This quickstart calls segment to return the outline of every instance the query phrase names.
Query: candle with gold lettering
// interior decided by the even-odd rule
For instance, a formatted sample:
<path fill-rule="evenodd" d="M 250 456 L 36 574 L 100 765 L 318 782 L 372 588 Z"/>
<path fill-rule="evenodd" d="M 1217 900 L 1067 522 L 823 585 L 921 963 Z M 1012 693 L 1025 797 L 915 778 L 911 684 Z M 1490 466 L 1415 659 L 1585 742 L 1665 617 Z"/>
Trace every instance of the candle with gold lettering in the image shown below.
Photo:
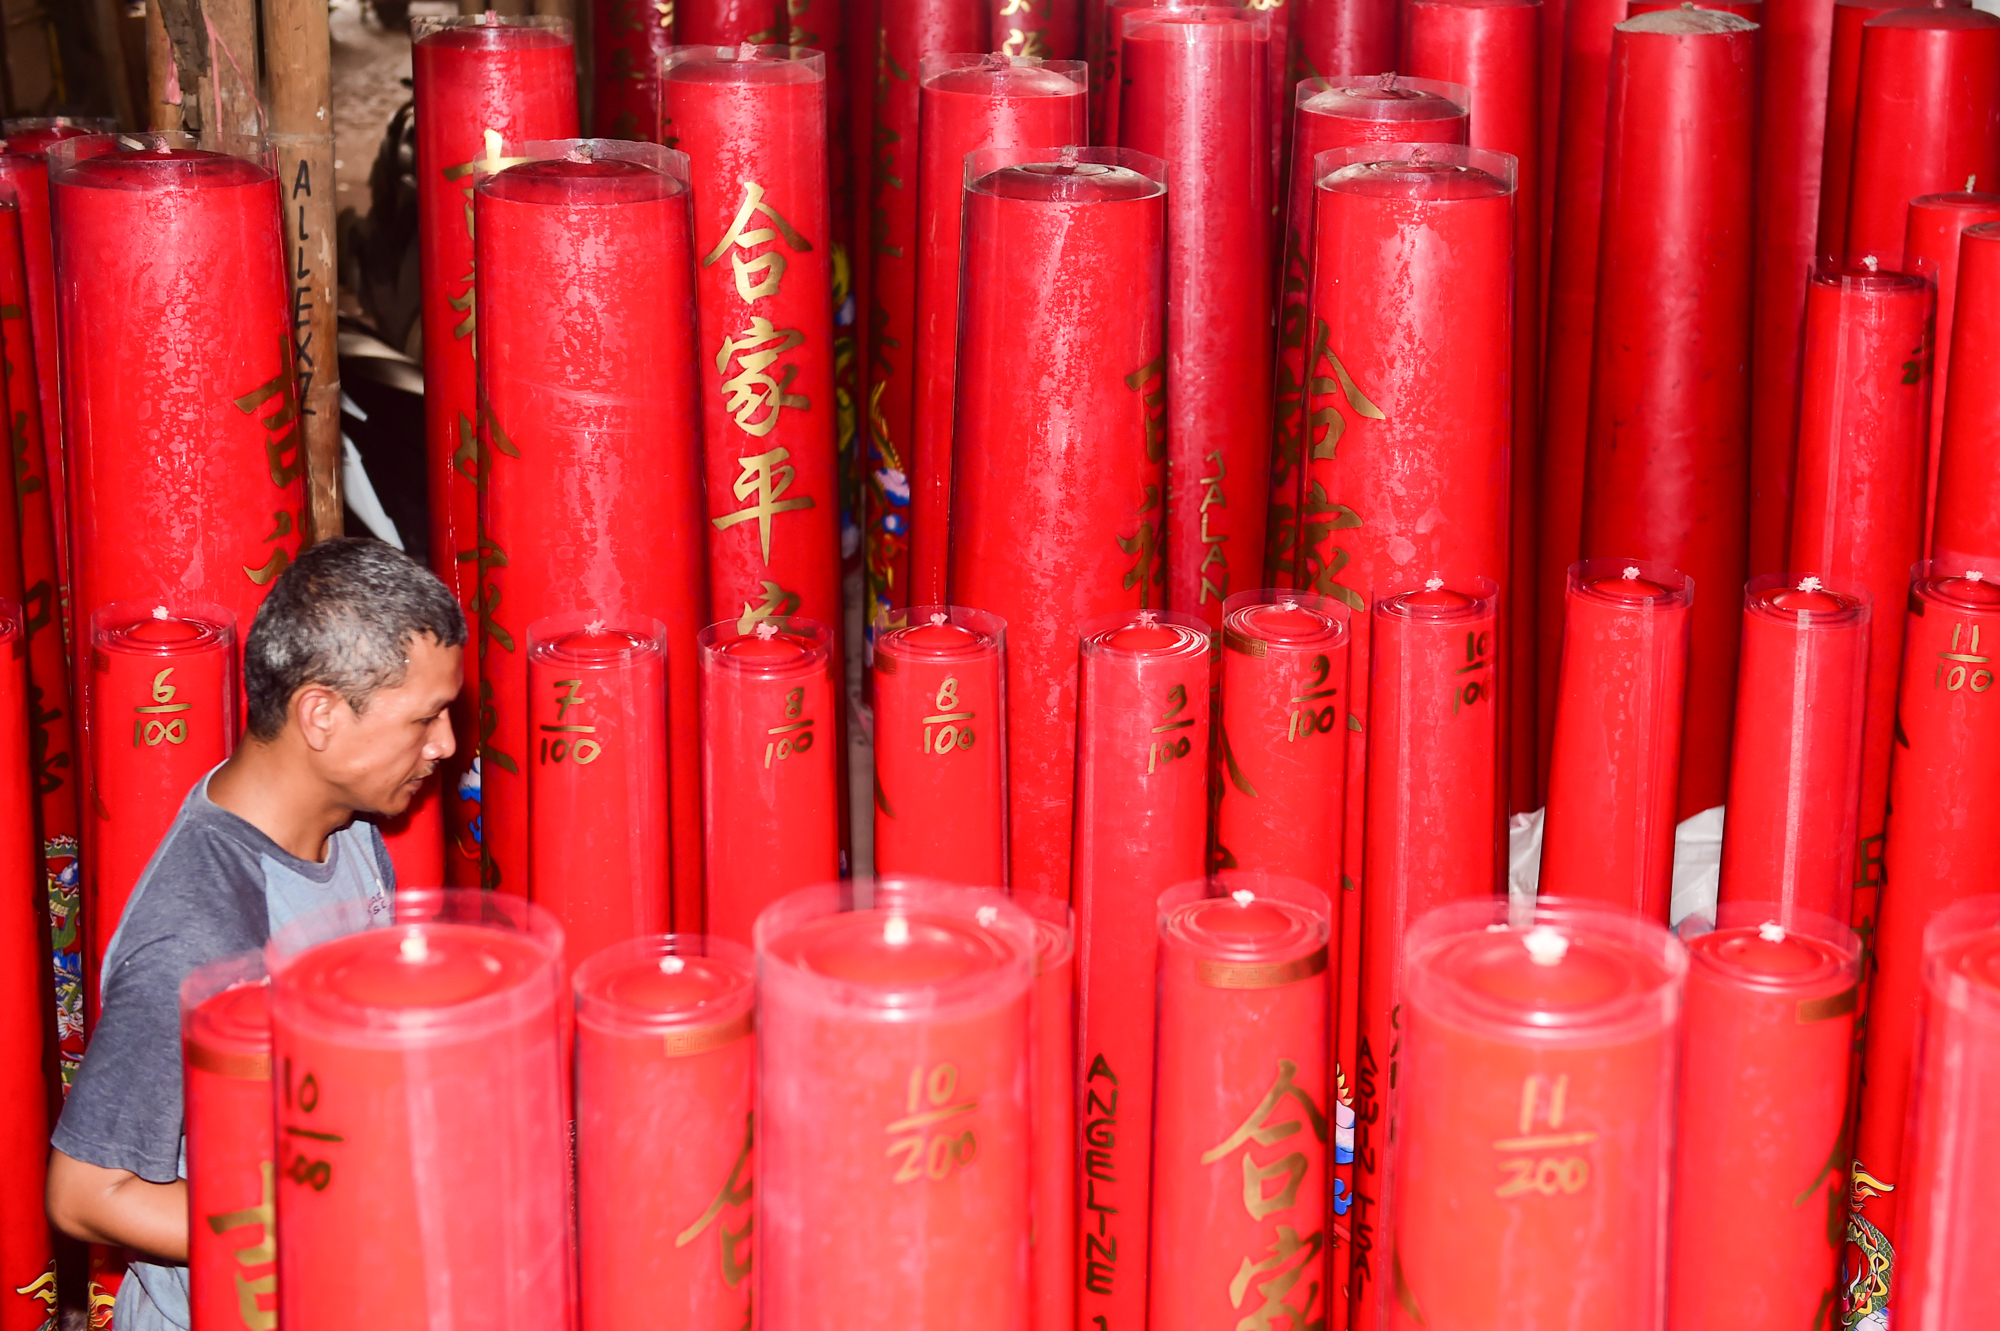
<path fill-rule="evenodd" d="M 921 606 L 887 612 L 877 623 L 873 654 L 875 717 L 874 857 L 878 873 L 915 874 L 971 886 L 1003 888 L 1006 884 L 1006 721 L 1004 663 L 1006 627 L 997 615 L 959 607 Z"/>
<path fill-rule="evenodd" d="M 1158 899 L 1159 981 L 1150 1328 L 1185 1331 L 1238 1323 L 1301 1326 L 1324 1323 L 1331 1284 L 1327 1278 L 1330 1116 L 1329 905 L 1323 892 L 1297 880 L 1251 873 L 1228 873 L 1172 887 Z"/>
<path fill-rule="evenodd" d="M 1515 914 L 1504 900 L 1465 902 L 1439 909 L 1416 924 L 1409 936 L 1403 1021 L 1405 1087 L 1394 1188 L 1398 1204 L 1386 1270 L 1391 1327 L 1507 1327 L 1533 1331 L 1657 1331 L 1665 1325 L 1668 1193 L 1674 1141 L 1674 1095 L 1686 950 L 1661 926 L 1605 907 L 1546 899 Z"/>
<path fill-rule="evenodd" d="M 673 15 L 675 38 L 679 43 L 718 46 L 757 45 L 785 40 L 788 34 L 786 5 L 769 0 L 675 0 Z"/>
<path fill-rule="evenodd" d="M 1016 1331 L 1029 1325 L 1031 1158 L 1029 1019 L 1033 944 L 1029 919 L 996 891 L 949 887 L 918 879 L 885 879 L 806 888 L 777 903 L 756 921 L 761 1067 L 758 1095 L 760 1317 L 765 1328 L 822 1331 L 851 1327 L 858 1308 L 883 1327 Z"/>
<path fill-rule="evenodd" d="M 1933 558 L 1948 563 L 2000 558 L 2000 519 L 1988 510 L 2000 489 L 1991 476 L 1991 442 L 2000 419 L 2000 310 L 2000 221 L 1969 227 L 1962 236 L 1950 359 L 1951 375 L 1940 435 L 1937 496 L 1932 545 Z M 1983 440 L 1986 462 L 1981 462 Z"/>
<path fill-rule="evenodd" d="M 1138 611 L 1106 616 L 1083 625 L 1076 770 L 1077 812 L 1072 898 L 1077 914 L 1080 989 L 1079 1044 L 1085 1146 L 1081 1184 L 1079 1324 L 1139 1325 L 1148 1304 L 1147 1218 L 1159 1210 L 1149 1205 L 1154 1114 L 1157 941 L 1150 906 L 1168 886 L 1199 877 L 1204 870 L 1210 724 L 1211 638 L 1200 618 L 1175 612 Z"/>
<path fill-rule="evenodd" d="M 677 40 L 676 7 L 685 13 L 698 6 L 675 0 L 596 0 L 590 27 L 593 85 L 591 134 L 601 139 L 652 140 L 658 135 L 660 124 L 660 71 L 662 58 Z"/>
<path fill-rule="evenodd" d="M 699 919 L 700 847 L 697 671 L 691 644 L 707 616 L 699 386 L 688 170 L 683 154 L 648 144 L 574 139 L 506 148 L 523 160 L 483 179 L 476 189 L 480 381 L 485 409 L 479 426 L 485 457 L 479 512 L 484 559 L 480 669 L 483 839 L 498 887 L 519 890 L 528 871 L 528 781 L 539 734 L 529 727 L 524 631 L 535 619 L 575 610 L 660 621 L 679 650 L 666 652 L 668 786 L 661 791 L 683 923 Z M 664 917 L 639 932 L 664 932 Z"/>
<path fill-rule="evenodd" d="M 1015 901 L 1032 918 L 1034 945 L 1034 976 L 1029 999 L 1032 1157 L 1031 1210 L 1032 1256 L 1030 1324 L 1035 1331 L 1064 1331 L 1077 1325 L 1077 1190 L 1078 1152 L 1075 1041 L 1076 943 L 1073 912 L 1067 903 L 1048 895 L 1026 894 Z"/>
<path fill-rule="evenodd" d="M 262 953 L 252 951 L 198 966 L 180 985 L 180 1010 L 188 1218 L 188 1281 L 191 1316 L 203 1325 L 217 1327 L 275 1325 L 277 1306 L 276 1154 L 269 993 Z"/>
<path fill-rule="evenodd" d="M 568 970 L 615 942 L 665 931 L 669 918 L 669 830 L 663 814 L 668 805 L 667 631 L 657 620 L 574 611 L 529 624 L 525 643 L 529 742 L 523 754 L 528 767 L 529 897 L 554 915 L 563 926 Z"/>
<path fill-rule="evenodd" d="M 575 971 L 577 1116 L 576 1145 L 581 1314 L 583 1331 L 613 1331 L 630 1325 L 637 1309 L 687 1331 L 737 1331 L 750 1321 L 755 1280 L 753 1108 L 756 1064 L 754 962 L 748 948 L 714 937 L 668 935 L 629 939 L 596 953 Z"/>
<path fill-rule="evenodd" d="M 1076 639 L 1084 622 L 1120 609 L 1161 605 L 1165 592 L 1166 408 L 1163 263 L 1166 203 L 1164 168 L 1157 160 L 1122 149 L 1033 148 L 973 153 L 968 166 L 952 508 L 951 598 L 1002 615 L 1010 629 L 1007 657 L 1010 882 L 1014 890 L 1066 895 L 1071 883 L 1072 804 L 1076 778 Z"/>
<path fill-rule="evenodd" d="M 701 677 L 701 734 L 706 928 L 716 936 L 747 943 L 753 923 L 765 907 L 796 888 L 836 878 L 840 870 L 836 770 L 838 756 L 831 633 L 825 626 L 795 615 L 784 632 L 767 620 L 746 633 L 727 621 L 704 628 L 697 639 Z"/>
<path fill-rule="evenodd" d="M 191 790 L 233 750 L 238 735 L 235 618 L 222 607 L 177 601 L 117 603 L 95 609 L 90 617 L 90 668 L 86 676 L 94 817 L 90 843 L 85 1005 L 95 1023 L 104 953 L 121 919 L 131 892 Z"/>
<path fill-rule="evenodd" d="M 1081 11 L 1091 6 L 1078 0 L 989 0 L 992 48 L 1000 56 L 1042 58 L 1069 61 L 1081 53 Z"/>

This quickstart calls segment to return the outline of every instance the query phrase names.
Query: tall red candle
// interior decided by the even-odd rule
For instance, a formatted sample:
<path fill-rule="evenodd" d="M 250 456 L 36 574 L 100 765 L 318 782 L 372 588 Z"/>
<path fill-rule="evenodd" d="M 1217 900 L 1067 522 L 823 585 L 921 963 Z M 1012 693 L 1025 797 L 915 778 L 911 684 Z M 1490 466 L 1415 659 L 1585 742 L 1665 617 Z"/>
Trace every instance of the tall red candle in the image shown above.
<path fill-rule="evenodd" d="M 443 882 L 445 870 L 445 840 L 442 783 L 435 775 L 420 787 L 402 815 L 378 823 L 398 884 L 423 885 Z"/>
<path fill-rule="evenodd" d="M 1271 426 L 1270 189 L 1268 95 L 1270 20 L 1260 11 L 1206 6 L 1121 11 L 1122 77 L 1119 142 L 1165 162 L 1174 202 L 1168 213 L 1167 500 L 1167 602 L 1219 628 L 1227 596 L 1261 581 Z"/>
<path fill-rule="evenodd" d="M 922 606 L 892 612 L 877 624 L 873 649 L 875 782 L 874 813 L 874 861 L 878 873 L 921 876 L 976 887 L 1004 888 L 1007 882 L 1005 623 L 996 615 L 960 607 Z"/>
<path fill-rule="evenodd" d="M 999 56 L 1069 61 L 1081 53 L 1081 0 L 989 0 L 989 19 L 992 47 Z"/>
<path fill-rule="evenodd" d="M 748 949 L 723 939 L 672 935 L 630 939 L 596 953 L 575 972 L 576 1032 L 576 1173 L 581 1320 L 584 1331 L 615 1331 L 639 1315 L 691 1331 L 737 1331 L 751 1321 L 756 1278 L 754 1212 L 755 969 Z"/>
<path fill-rule="evenodd" d="M 585 611 L 546 617 L 527 626 L 525 645 L 527 744 L 528 895 L 563 925 L 568 971 L 613 943 L 665 931 L 670 915 L 668 800 L 667 633 L 659 621 Z"/>
<path fill-rule="evenodd" d="M 578 129 L 574 42 L 566 19 L 499 17 L 490 10 L 481 17 L 422 17 L 412 24 L 413 91 L 419 117 L 416 143 L 430 552 L 431 567 L 453 589 L 469 621 L 480 619 L 481 655 L 486 643 L 487 576 L 498 564 L 479 544 L 479 490 L 490 462 L 482 452 L 476 357 L 475 186 L 478 170 L 509 166 L 504 146 L 574 137 Z M 487 758 L 480 717 L 485 703 L 470 684 L 453 709 L 454 730 L 461 736 L 481 735 L 480 744 L 462 743 L 444 771 L 448 834 L 447 879 L 456 886 L 481 883 L 482 781 L 487 769 L 505 765 Z"/>
<path fill-rule="evenodd" d="M 1461 580 L 1458 590 L 1433 578 L 1425 587 L 1380 597 L 1373 606 L 1366 848 L 1361 878 L 1362 916 L 1357 1043 L 1352 1073 L 1355 1105 L 1351 1270 L 1352 1326 L 1369 1329 L 1386 1323 L 1390 1286 L 1384 1255 L 1396 1210 L 1388 1189 L 1399 1132 L 1405 949 L 1410 926 L 1439 905 L 1491 896 L 1502 879 L 1500 844 L 1490 831 L 1500 820 L 1498 699 L 1493 695 L 1499 639 L 1499 592 L 1490 579 Z"/>
<path fill-rule="evenodd" d="M 1030 921 L 996 892 L 944 887 L 919 880 L 881 880 L 871 884 L 829 885 L 794 893 L 757 921 L 762 1076 L 757 1089 L 762 1326 L 815 1331 L 851 1326 L 858 1307 L 883 1326 L 1014 1330 L 1029 1325 L 1031 1152 L 1028 995 L 1033 952 Z"/>
<path fill-rule="evenodd" d="M 1666 923 L 1671 901 L 1676 799 L 1694 583 L 1677 570 L 1641 561 L 1583 561 L 1571 568 L 1539 883 L 1546 892 L 1567 898 L 1600 900 Z"/>
<path fill-rule="evenodd" d="M 649 140 L 657 135 L 660 123 L 660 61 L 676 40 L 676 8 L 685 14 L 697 7 L 681 0 L 594 0 L 590 28 L 593 88 L 591 133 L 600 139 Z"/>
<path fill-rule="evenodd" d="M 1864 709 L 1860 792 L 1855 835 L 1853 922 L 1866 941 L 1872 938 L 1876 899 L 1883 882 L 1884 838 L 1898 681 L 1902 664 L 1909 567 L 1922 553 L 1926 396 L 1923 352 L 1932 299 L 1922 280 L 1894 273 L 1825 269 L 1815 274 L 1808 288 L 1804 353 L 1806 394 L 1801 405 L 1791 561 L 1794 567 L 1816 569 L 1827 580 L 1866 591 L 1871 607 L 1868 690 Z"/>
<path fill-rule="evenodd" d="M 562 1051 L 569 1002 L 560 978 L 561 928 L 541 909 L 508 894 L 401 891 L 389 919 L 375 917 L 370 903 L 344 903 L 286 925 L 267 945 L 276 1090 L 279 1323 L 288 1328 L 487 1326 L 559 1331 L 574 1325 L 576 1300 L 568 1157 L 568 1097 Z"/>
<path fill-rule="evenodd" d="M 1340 147 L 1393 142 L 1467 143 L 1470 94 L 1459 85 L 1387 74 L 1366 81 L 1346 75 L 1329 85 L 1311 79 L 1295 88 L 1289 166 L 1284 185 L 1282 244 L 1279 260 L 1275 400 L 1266 560 L 1266 578 L 1280 588 L 1298 585 L 1299 489 L 1307 457 L 1307 353 L 1317 156 Z"/>
<path fill-rule="evenodd" d="M 1344 71 L 1395 69 L 1401 48 L 1399 5 L 1393 0 L 1366 0 L 1352 4 L 1326 4 L 1303 0 L 1291 27 L 1295 58 L 1294 71 L 1301 78 L 1329 80 L 1345 77 Z"/>
<path fill-rule="evenodd" d="M 1200 619 L 1175 612 L 1107 616 L 1084 626 L 1078 725 L 1076 850 L 1072 891 L 1078 936 L 1079 1022 L 1077 1058 L 1084 1144 L 1078 1235 L 1078 1325 L 1142 1326 L 1148 1315 L 1148 1218 L 1161 1213 L 1150 1201 L 1156 1077 L 1155 1007 L 1157 942 L 1151 905 L 1168 886 L 1200 876 L 1205 868 L 1211 641 Z"/>
<path fill-rule="evenodd" d="M 696 641 L 701 675 L 701 735 L 706 927 L 716 936 L 744 943 L 763 908 L 796 888 L 836 878 L 841 870 L 835 771 L 839 751 L 831 633 L 825 626 L 795 615 L 785 631 L 766 621 L 748 633 L 727 622 L 704 627 Z"/>
<path fill-rule="evenodd" d="M 1167 438 L 1164 309 L 1165 184 L 1162 164 L 1125 149 L 976 153 L 968 167 L 949 573 L 952 601 L 999 613 L 1011 628 L 1007 657 L 1010 880 L 1015 890 L 1065 895 L 1069 890 L 1075 757 L 1077 636 L 1083 622 L 1125 607 L 1159 606 L 1165 592 L 1164 505 Z"/>
<path fill-rule="evenodd" d="M 1849 259 L 1876 258 L 1885 266 L 1901 270 L 1908 203 L 1913 197 L 1959 186 L 1968 179 L 2000 180 L 2000 17 L 1977 9 L 1927 8 L 1892 10 L 1864 23 L 1845 247 Z"/>
<path fill-rule="evenodd" d="M 1671 565 L 1721 593 L 1699 602 L 1694 618 L 1678 809 L 1681 818 L 1722 803 L 1727 781 L 1740 619 L 1729 591 L 1745 577 L 1751 290 L 1751 177 L 1757 27 L 1735 15 L 1675 9 L 1620 23 L 1614 49 L 1582 543 L 1584 558 L 1632 554 Z M 1662 106 L 1677 108 L 1662 125 Z"/>
<path fill-rule="evenodd" d="M 689 153 L 694 189 L 704 453 L 706 459 L 710 602 L 714 615 L 739 621 L 742 633 L 770 618 L 782 626 L 795 614 L 832 626 L 841 622 L 826 178 L 824 56 L 800 48 L 683 46 L 668 57 L 663 95 L 671 145 Z"/>
<path fill-rule="evenodd" d="M 681 44 L 722 47 L 779 43 L 789 39 L 788 6 L 769 0 L 675 0 L 674 23 L 676 41 Z"/>
<path fill-rule="evenodd" d="M 1468 902 L 1441 909 L 1417 924 L 1409 939 L 1403 1019 L 1407 1075 L 1395 1185 L 1397 1204 L 1389 1291 L 1392 1327 L 1506 1326 L 1531 1331 L 1649 1331 L 1665 1325 L 1668 1196 L 1674 1138 L 1674 1095 L 1685 950 L 1659 925 L 1581 903 L 1546 900 L 1517 914 L 1504 902 Z"/>
<path fill-rule="evenodd" d="M 984 149 L 1016 154 L 1038 147 L 1082 143 L 1086 136 L 1085 65 L 1075 60 L 1040 62 L 1001 56 L 933 54 L 921 64 L 913 398 L 908 465 L 910 484 L 910 604 L 943 603 L 949 554 L 954 389 L 959 327 L 960 268 L 966 155 Z"/>
<path fill-rule="evenodd" d="M 194 1320 L 211 1327 L 255 1326 L 261 1319 L 274 1324 L 277 1312 L 276 1152 L 269 992 L 262 953 L 250 952 L 210 962 L 192 971 L 179 988 L 188 1217 L 188 1272 L 190 1312 Z"/>
<path fill-rule="evenodd" d="M 1990 507 L 2000 500 L 2000 479 L 1994 476 L 1992 445 L 2000 426 L 2000 221 L 1967 228 L 1962 237 L 1950 357 L 1951 377 L 1942 423 L 1932 554 L 1946 564 L 2000 559 L 2000 517 Z"/>
<path fill-rule="evenodd" d="M 2000 194 L 1965 191 L 1924 195 L 1911 199 L 1904 241 L 1903 270 L 1929 279 L 1935 286 L 1936 308 L 1933 331 L 1927 340 L 1930 380 L 1924 549 L 1930 547 L 1930 525 L 1935 507 L 1939 457 L 1946 400 L 1962 231 L 1971 226 L 2000 220 Z"/>
<path fill-rule="evenodd" d="M 695 635 L 707 621 L 704 504 L 688 170 L 682 154 L 653 146 L 590 140 L 525 145 L 520 162 L 482 180 L 474 195 L 477 230 L 480 381 L 484 395 L 479 431 L 486 459 L 479 509 L 483 569 L 481 679 L 482 813 L 494 887 L 524 891 L 528 864 L 527 786 L 538 735 L 529 727 L 525 629 L 544 616 L 581 609 L 662 622 L 666 628 L 668 790 L 676 903 L 688 923 L 698 920 L 701 877 Z"/>
<path fill-rule="evenodd" d="M 1672 1224 L 1671 1327 L 1676 1331 L 1777 1331 L 1838 1314 L 1835 1296 L 1837 1255 L 1846 1209 L 1847 1110 L 1856 1002 L 1862 972 L 1859 940 L 1843 922 L 1803 909 L 1774 912 L 1762 901 L 1723 905 L 1719 929 L 1697 915 L 1681 927 L 1689 952 L 1678 1097 L 1679 1144 Z"/>
<path fill-rule="evenodd" d="M 1034 947 L 1033 980 L 1029 996 L 1031 1169 L 1032 1302 L 1029 1322 L 1034 1331 L 1067 1331 L 1077 1325 L 1077 1191 L 1079 1156 L 1076 1050 L 1076 940 L 1073 914 L 1067 902 L 1045 895 L 1029 895 L 1016 902 L 1032 919 Z"/>
<path fill-rule="evenodd" d="M 1816 575 L 1787 573 L 1753 578 L 1743 593 L 1743 645 L 1732 754 L 1730 796 L 1722 850 L 1720 900 L 1725 904 L 1773 903 L 1783 923 L 1796 908 L 1846 921 L 1851 915 L 1855 824 L 1859 807 L 1864 710 L 1867 696 L 1872 608 L 1865 591 L 1824 582 Z"/>
<path fill-rule="evenodd" d="M 1213 886 L 1205 878 L 1171 888 L 1159 898 L 1159 1019 L 1150 1313 L 1147 1327 L 1176 1331 L 1238 1324 L 1323 1325 L 1332 1284 L 1327 1279 L 1330 1118 L 1328 950 L 1332 915 L 1324 893 L 1297 880 L 1225 872 Z"/>

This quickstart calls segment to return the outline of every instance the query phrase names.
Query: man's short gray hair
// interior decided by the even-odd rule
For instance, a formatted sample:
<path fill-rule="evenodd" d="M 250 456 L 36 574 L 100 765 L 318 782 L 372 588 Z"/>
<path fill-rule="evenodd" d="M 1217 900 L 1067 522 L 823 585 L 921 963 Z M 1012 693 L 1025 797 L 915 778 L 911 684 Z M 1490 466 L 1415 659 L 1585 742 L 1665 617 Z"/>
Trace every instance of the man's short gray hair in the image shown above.
<path fill-rule="evenodd" d="M 282 730 L 291 698 L 305 684 L 319 684 L 337 691 L 357 713 L 375 690 L 401 684 L 407 668 L 407 651 L 412 639 L 426 634 L 445 647 L 463 646 L 467 636 L 466 622 L 452 594 L 435 575 L 395 548 L 373 539 L 340 538 L 322 542 L 301 553 L 276 581 L 257 613 L 244 646 L 249 734 L 268 741 Z"/>

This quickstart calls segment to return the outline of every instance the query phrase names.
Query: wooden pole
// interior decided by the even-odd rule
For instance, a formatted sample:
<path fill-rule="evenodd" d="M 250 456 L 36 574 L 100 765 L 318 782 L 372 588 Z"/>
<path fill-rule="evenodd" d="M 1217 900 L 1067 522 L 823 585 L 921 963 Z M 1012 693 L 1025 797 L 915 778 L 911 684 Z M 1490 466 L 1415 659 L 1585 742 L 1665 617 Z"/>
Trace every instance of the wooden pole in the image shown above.
<path fill-rule="evenodd" d="M 132 127 L 136 121 L 136 109 L 132 103 L 131 85 L 128 79 L 124 45 L 121 37 L 119 11 L 122 7 L 113 0 L 93 0 L 91 12 L 96 43 L 114 116 L 120 127 Z M 11 103 L 11 93 L 6 99 Z"/>
<path fill-rule="evenodd" d="M 256 0 L 201 0 L 196 8 L 208 36 L 208 60 L 200 81 L 201 117 L 206 143 L 218 144 L 217 135 L 256 135 L 268 131 L 257 100 L 258 74 L 256 24 Z"/>
<path fill-rule="evenodd" d="M 148 129 L 167 131 L 179 130 L 182 126 L 180 111 L 181 94 L 175 57 L 165 22 L 164 3 L 154 0 L 146 6 L 147 103 L 146 125 Z"/>

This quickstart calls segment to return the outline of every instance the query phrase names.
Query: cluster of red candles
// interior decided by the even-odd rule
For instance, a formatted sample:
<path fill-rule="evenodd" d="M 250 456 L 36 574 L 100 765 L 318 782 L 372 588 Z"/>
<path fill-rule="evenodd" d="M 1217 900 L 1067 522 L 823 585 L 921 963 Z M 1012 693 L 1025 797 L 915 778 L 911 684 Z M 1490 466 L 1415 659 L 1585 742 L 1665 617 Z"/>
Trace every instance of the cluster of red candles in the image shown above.
<path fill-rule="evenodd" d="M 1999 841 L 2000 733 L 1983 712 L 2000 604 L 2000 193 L 2000 74 L 2000 19 L 1949 0 L 1907 9 L 1837 0 L 1285 0 L 1246 7 L 1128 0 L 599 0 L 587 139 L 571 28 L 561 19 L 420 19 L 413 30 L 431 562 L 475 625 L 454 762 L 387 835 L 402 883 L 489 891 L 402 899 L 394 926 L 347 938 L 338 920 L 272 943 L 268 992 L 245 962 L 191 980 L 185 1027 L 197 1304 L 327 1324 L 437 1317 L 612 1326 L 657 1307 L 685 1326 L 883 1325 L 1589 1327 L 1972 1326 L 1992 1299 L 1978 1109 L 2000 1055 L 2000 906 L 1977 899 Z M 0 143 L 0 336 L 14 458 L 0 480 L 0 1053 L 0 1331 L 39 1308 L 50 1251 L 37 1204 L 55 1061 L 78 1057 L 103 946 L 179 800 L 238 739 L 240 637 L 303 539 L 302 405 L 274 161 L 261 143 L 22 121 Z M 1677 825 L 1727 801 L 1718 905 L 1670 928 Z M 1540 811 L 1539 901 L 1508 895 L 1508 817 Z M 863 587 L 859 639 L 844 615 L 843 564 Z M 843 885 L 859 840 L 883 879 Z"/>

